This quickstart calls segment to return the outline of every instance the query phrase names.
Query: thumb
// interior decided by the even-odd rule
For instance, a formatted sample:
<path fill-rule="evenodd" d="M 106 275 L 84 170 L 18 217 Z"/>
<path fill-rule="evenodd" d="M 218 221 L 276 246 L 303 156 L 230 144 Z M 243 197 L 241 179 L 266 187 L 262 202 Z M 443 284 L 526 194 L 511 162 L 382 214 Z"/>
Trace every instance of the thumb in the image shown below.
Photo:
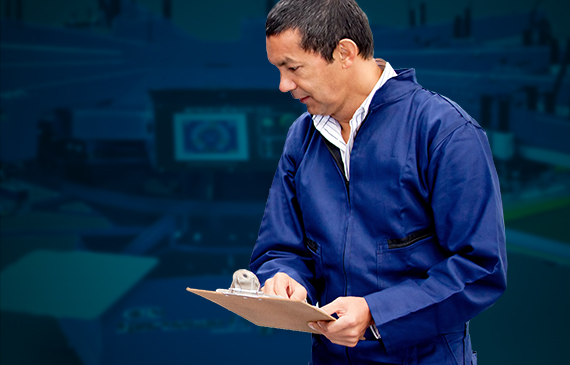
<path fill-rule="evenodd" d="M 291 295 L 289 299 L 294 300 L 301 301 L 305 301 L 307 294 L 300 290 L 295 290 Z"/>
<path fill-rule="evenodd" d="M 337 297 L 337 299 L 330 303 L 322 307 L 321 306 L 321 310 L 330 315 L 334 314 L 334 313 L 338 314 L 344 310 L 344 307 L 339 299 Z"/>

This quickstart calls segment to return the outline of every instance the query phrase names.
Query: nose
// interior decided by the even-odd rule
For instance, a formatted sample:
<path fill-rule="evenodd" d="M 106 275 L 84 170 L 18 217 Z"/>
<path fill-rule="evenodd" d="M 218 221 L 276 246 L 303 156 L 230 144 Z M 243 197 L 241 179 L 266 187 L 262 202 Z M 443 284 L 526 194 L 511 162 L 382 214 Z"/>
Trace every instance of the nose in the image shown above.
<path fill-rule="evenodd" d="M 290 92 L 291 91 L 297 88 L 297 85 L 289 78 L 283 75 L 281 75 L 279 87 L 279 90 L 284 93 Z"/>

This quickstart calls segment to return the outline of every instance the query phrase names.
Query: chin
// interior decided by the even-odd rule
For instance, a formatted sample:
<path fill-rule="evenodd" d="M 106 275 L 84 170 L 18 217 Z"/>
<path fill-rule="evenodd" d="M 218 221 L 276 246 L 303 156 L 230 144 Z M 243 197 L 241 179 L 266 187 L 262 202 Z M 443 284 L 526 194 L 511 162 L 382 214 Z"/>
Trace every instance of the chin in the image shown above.
<path fill-rule="evenodd" d="M 320 110 L 317 108 L 316 107 L 307 105 L 307 110 L 310 114 L 315 115 L 325 115 L 327 114 L 322 114 L 325 112 L 322 110 Z"/>

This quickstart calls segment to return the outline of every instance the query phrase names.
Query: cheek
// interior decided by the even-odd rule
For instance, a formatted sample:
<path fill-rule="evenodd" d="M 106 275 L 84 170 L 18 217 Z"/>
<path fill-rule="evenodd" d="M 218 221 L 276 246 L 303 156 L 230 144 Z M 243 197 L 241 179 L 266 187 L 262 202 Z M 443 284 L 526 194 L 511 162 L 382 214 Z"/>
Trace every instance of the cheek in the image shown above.
<path fill-rule="evenodd" d="M 339 96 L 338 87 L 336 84 L 327 82 L 320 85 L 317 90 L 318 95 L 320 99 L 323 103 L 330 104 L 334 103 L 338 97 Z"/>
<path fill-rule="evenodd" d="M 339 84 L 336 75 L 331 72 L 321 72 L 319 73 L 315 73 L 315 77 L 308 79 L 304 79 L 300 78 L 297 86 L 304 91 L 308 93 L 318 102 L 324 104 L 329 104 L 333 102 L 338 98 Z"/>
<path fill-rule="evenodd" d="M 333 99 L 337 94 L 338 96 L 339 88 L 342 85 L 338 82 L 337 75 L 331 72 L 327 72 L 322 75 L 320 79 L 321 81 L 319 87 L 320 92 L 328 99 Z"/>

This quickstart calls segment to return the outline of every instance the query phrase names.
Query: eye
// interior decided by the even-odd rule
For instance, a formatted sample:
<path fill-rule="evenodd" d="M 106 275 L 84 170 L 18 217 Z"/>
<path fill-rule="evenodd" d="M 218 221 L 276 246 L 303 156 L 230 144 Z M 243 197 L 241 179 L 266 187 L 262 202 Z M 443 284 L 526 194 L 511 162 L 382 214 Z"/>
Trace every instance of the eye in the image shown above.
<path fill-rule="evenodd" d="M 294 72 L 295 71 L 300 67 L 298 66 L 294 67 L 289 67 L 289 70 Z"/>

